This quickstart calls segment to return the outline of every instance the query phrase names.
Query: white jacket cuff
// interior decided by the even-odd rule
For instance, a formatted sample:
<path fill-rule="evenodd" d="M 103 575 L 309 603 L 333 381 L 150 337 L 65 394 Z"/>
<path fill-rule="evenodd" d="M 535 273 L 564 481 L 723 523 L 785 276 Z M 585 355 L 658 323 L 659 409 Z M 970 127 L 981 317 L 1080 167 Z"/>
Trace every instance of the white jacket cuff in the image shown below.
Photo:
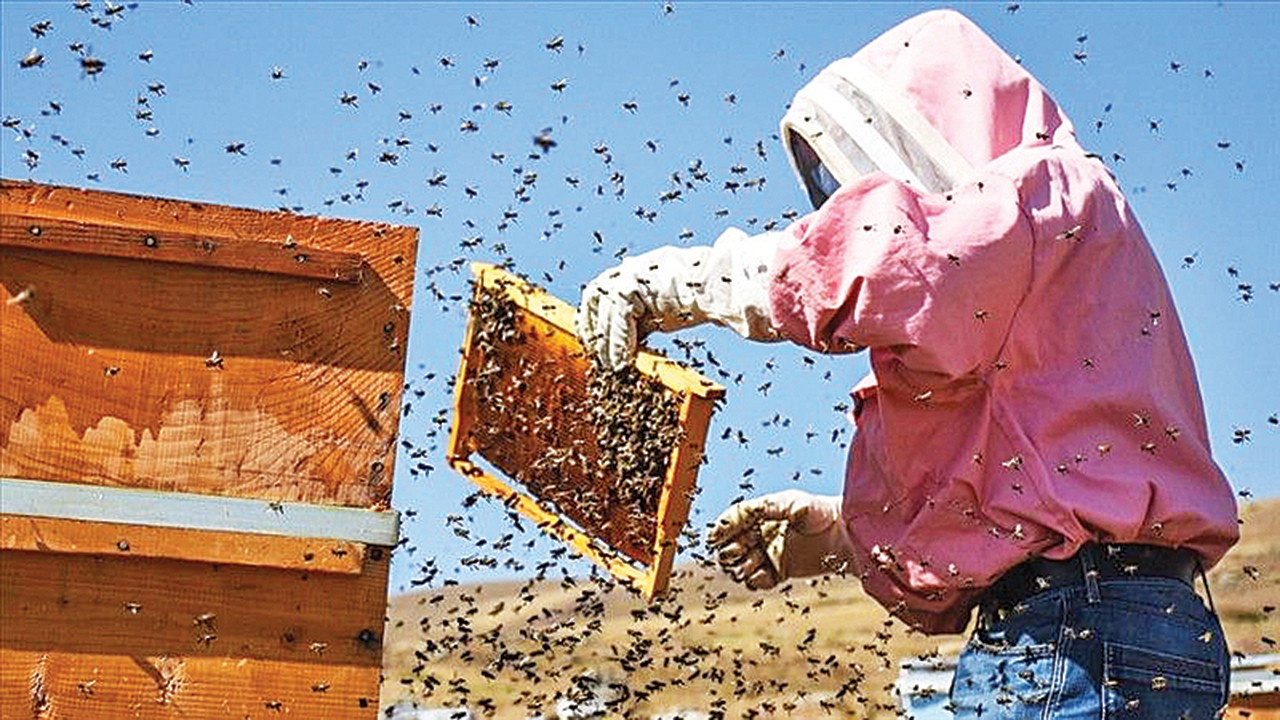
<path fill-rule="evenodd" d="M 751 236 L 734 227 L 722 233 L 701 259 L 701 275 L 704 279 L 700 291 L 695 293 L 688 306 L 703 313 L 708 320 L 728 327 L 746 338 L 769 341 L 781 339 L 772 324 L 769 295 L 773 260 L 780 242 L 786 235 L 781 232 L 768 232 Z"/>

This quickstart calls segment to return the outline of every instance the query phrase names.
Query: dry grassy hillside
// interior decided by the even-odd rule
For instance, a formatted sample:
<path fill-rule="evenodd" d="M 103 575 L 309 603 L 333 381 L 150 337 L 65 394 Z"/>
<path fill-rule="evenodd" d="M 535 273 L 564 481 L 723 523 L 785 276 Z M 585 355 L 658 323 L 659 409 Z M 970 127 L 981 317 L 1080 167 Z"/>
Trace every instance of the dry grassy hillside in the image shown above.
<path fill-rule="evenodd" d="M 750 593 L 711 571 L 686 567 L 673 581 L 675 596 L 648 608 L 623 591 L 604 589 L 594 581 L 547 580 L 530 584 L 508 583 L 455 587 L 392 598 L 385 654 L 384 705 L 409 696 L 431 706 L 466 704 L 478 713 L 491 709 L 496 718 L 524 717 L 537 711 L 550 715 L 557 699 L 571 692 L 584 673 L 626 686 L 629 698 L 618 706 L 640 717 L 680 709 L 722 709 L 728 717 L 824 717 L 829 709 L 866 718 L 893 714 L 892 684 L 900 658 L 959 652 L 961 636 L 925 637 L 892 620 L 849 579 L 792 583 L 786 592 Z M 1210 576 L 1215 600 L 1234 650 L 1246 653 L 1273 652 L 1280 635 L 1280 590 L 1280 499 L 1243 506 L 1243 540 Z"/>

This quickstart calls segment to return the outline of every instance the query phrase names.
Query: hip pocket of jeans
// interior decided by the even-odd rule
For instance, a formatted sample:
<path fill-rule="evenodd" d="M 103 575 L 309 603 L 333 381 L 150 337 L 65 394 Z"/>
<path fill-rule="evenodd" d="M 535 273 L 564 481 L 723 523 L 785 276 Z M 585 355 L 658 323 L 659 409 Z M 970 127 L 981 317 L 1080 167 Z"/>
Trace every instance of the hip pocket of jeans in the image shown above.
<path fill-rule="evenodd" d="M 1212 719 L 1226 701 L 1224 671 L 1220 664 L 1118 643 L 1106 642 L 1104 646 L 1103 671 L 1104 716 L 1108 718 L 1175 718 L 1181 720 Z"/>
<path fill-rule="evenodd" d="M 959 658 L 950 691 L 951 706 L 955 720 L 984 720 L 984 714 L 988 717 L 1027 717 L 1040 714 L 1050 695 L 1053 685 L 1056 648 L 1052 645 L 999 646 L 992 648 L 971 640 Z"/>

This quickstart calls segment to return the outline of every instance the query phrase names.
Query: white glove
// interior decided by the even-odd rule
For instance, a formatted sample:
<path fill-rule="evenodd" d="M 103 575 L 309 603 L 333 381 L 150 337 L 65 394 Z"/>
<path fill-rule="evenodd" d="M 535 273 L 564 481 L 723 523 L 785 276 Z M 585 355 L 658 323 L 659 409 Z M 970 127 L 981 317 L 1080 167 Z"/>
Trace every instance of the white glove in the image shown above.
<path fill-rule="evenodd" d="M 717 520 L 708 537 L 708 545 L 716 550 L 720 565 L 738 581 L 753 589 L 768 589 L 789 578 L 806 577 L 840 571 L 849 565 L 853 557 L 852 544 L 841 516 L 842 499 L 837 496 L 818 496 L 796 490 L 786 490 L 732 505 Z"/>
<path fill-rule="evenodd" d="M 725 326 L 748 338 L 763 340 L 779 339 L 771 324 L 768 294 L 773 256 L 784 234 L 779 231 L 750 236 L 738 229 L 727 229 L 711 247 L 680 248 L 668 246 L 627 259 L 593 279 L 585 288 L 576 318 L 576 330 L 585 348 L 607 366 L 618 369 L 633 360 L 639 339 L 652 330 L 672 331 L 710 321 Z"/>

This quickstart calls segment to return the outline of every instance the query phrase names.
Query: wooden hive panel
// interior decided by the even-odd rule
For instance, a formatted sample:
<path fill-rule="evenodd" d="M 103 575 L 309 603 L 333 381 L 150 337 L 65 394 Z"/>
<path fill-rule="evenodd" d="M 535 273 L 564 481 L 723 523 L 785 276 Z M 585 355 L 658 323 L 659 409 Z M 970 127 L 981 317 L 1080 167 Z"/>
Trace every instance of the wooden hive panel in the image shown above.
<path fill-rule="evenodd" d="M 0 183 L 0 393 L 0 476 L 138 487 L 367 507 L 387 507 L 390 497 L 417 229 L 7 181 Z"/>
<path fill-rule="evenodd" d="M 721 387 L 665 358 L 643 352 L 637 362 L 636 385 L 654 385 L 652 390 L 640 391 L 648 423 L 636 423 L 636 417 L 602 417 L 596 410 L 601 398 L 591 396 L 588 360 L 572 329 L 573 308 L 494 266 L 476 264 L 476 295 L 457 382 L 454 426 L 449 451 L 450 463 L 486 491 L 501 496 L 542 526 L 650 597 L 665 589 L 677 539 L 686 520 L 713 403 L 724 394 Z M 656 471 L 637 489 L 634 474 L 603 469 L 601 422 L 627 424 L 614 432 L 641 434 L 668 421 L 678 430 L 661 448 Z M 520 493 L 470 459 L 473 454 L 524 489 Z M 661 411 L 650 408 L 650 400 L 666 407 Z M 500 322 L 494 319 L 507 312 L 514 315 Z"/>
<path fill-rule="evenodd" d="M 141 717 L 150 718 L 297 717 L 376 718 L 388 561 L 384 552 L 366 554 L 359 573 L 322 573 L 161 559 L 5 550 L 0 571 L 0 715 L 6 717 L 67 718 Z"/>
<path fill-rule="evenodd" d="M 413 228 L 318 218 L 0 180 L 0 540 L 0 716 L 69 718 L 376 717 L 389 552 L 398 532 L 390 501 L 417 233 Z"/>

